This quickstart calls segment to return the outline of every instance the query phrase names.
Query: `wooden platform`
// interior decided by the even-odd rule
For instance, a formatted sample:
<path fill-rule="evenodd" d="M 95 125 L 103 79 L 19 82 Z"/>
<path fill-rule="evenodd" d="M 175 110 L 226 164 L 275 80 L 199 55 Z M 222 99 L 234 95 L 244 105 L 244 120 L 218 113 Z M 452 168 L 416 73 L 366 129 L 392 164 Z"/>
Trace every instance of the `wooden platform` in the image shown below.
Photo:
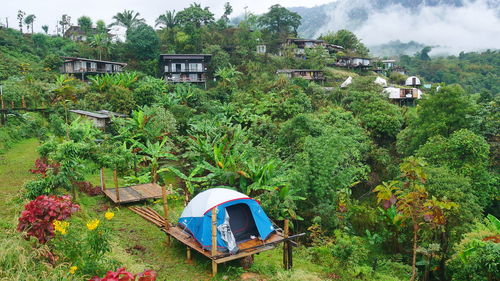
<path fill-rule="evenodd" d="M 274 233 L 267 239 L 263 241 L 256 239 L 251 240 L 238 244 L 239 252 L 234 255 L 230 255 L 224 252 L 217 251 L 217 256 L 212 256 L 210 251 L 202 249 L 201 245 L 190 235 L 185 232 L 178 226 L 174 226 L 167 229 L 163 228 L 161 230 L 185 245 L 219 264 L 222 263 L 238 259 L 255 254 L 275 248 L 277 243 L 283 240 L 283 235 L 279 232 Z"/>
<path fill-rule="evenodd" d="M 119 194 L 119 200 L 117 199 L 116 192 L 116 188 L 108 188 L 103 191 L 106 196 L 111 199 L 114 203 L 119 204 L 125 203 L 136 202 L 148 199 L 157 199 L 162 197 L 162 188 L 158 184 L 154 183 L 143 184 L 124 187 L 118 188 Z"/>

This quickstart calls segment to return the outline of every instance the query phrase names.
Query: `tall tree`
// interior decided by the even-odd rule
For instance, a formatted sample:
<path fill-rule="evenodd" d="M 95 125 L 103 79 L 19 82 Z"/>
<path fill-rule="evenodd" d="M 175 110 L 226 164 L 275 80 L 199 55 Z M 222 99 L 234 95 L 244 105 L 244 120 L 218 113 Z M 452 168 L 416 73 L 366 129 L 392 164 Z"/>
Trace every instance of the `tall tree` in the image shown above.
<path fill-rule="evenodd" d="M 141 23 L 143 23 L 146 21 L 142 18 L 140 18 L 140 14 L 139 13 L 132 10 L 125 10 L 122 12 L 120 12 L 116 14 L 113 18 L 114 22 L 109 25 L 110 27 L 113 26 L 121 26 L 126 28 L 127 30 Z"/>
<path fill-rule="evenodd" d="M 89 32 L 93 29 L 92 28 L 93 23 L 91 18 L 87 16 L 81 16 L 81 17 L 77 19 L 78 26 L 79 26 L 82 31 L 86 34 L 91 33 Z"/>
<path fill-rule="evenodd" d="M 167 11 L 163 14 L 158 17 L 155 22 L 155 27 L 159 26 L 163 26 L 169 29 L 170 29 L 174 28 L 177 24 L 177 21 L 175 9 L 171 11 Z"/>
<path fill-rule="evenodd" d="M 23 31 L 23 20 L 26 14 L 24 11 L 20 10 L 18 10 L 17 18 L 19 22 L 19 27 L 21 34 Z"/>
<path fill-rule="evenodd" d="M 99 55 L 99 59 L 102 60 L 102 55 L 103 51 L 107 54 L 108 54 L 109 48 L 109 39 L 106 33 L 97 33 L 92 36 L 91 40 L 90 45 L 98 50 Z"/>
<path fill-rule="evenodd" d="M 278 4 L 275 4 L 269 8 L 268 12 L 259 18 L 259 24 L 260 26 L 269 30 L 273 33 L 278 34 L 283 36 L 287 36 L 292 32 L 296 34 L 297 30 L 301 23 L 301 17 L 298 13 L 292 12 Z"/>
<path fill-rule="evenodd" d="M 224 6 L 224 12 L 220 19 L 224 20 L 227 24 L 229 21 L 229 16 L 232 14 L 233 10 L 233 9 L 230 3 L 228 2 L 226 2 Z"/>
<path fill-rule="evenodd" d="M 106 33 L 108 32 L 105 22 L 102 20 L 98 20 L 96 23 L 96 32 L 99 33 Z"/>
<path fill-rule="evenodd" d="M 143 23 L 132 27 L 128 30 L 126 34 L 126 45 L 129 52 L 130 56 L 140 60 L 147 60 L 156 58 L 159 52 L 159 40 L 158 36 L 155 31 L 152 27 L 148 25 Z"/>
<path fill-rule="evenodd" d="M 345 29 L 341 29 L 336 32 L 330 32 L 325 35 L 321 35 L 320 39 L 324 40 L 328 43 L 338 45 L 344 47 L 345 50 L 356 53 L 359 55 L 368 55 L 368 50 L 364 44 L 357 37 L 354 33 L 350 31 Z"/>
<path fill-rule="evenodd" d="M 66 14 L 64 14 L 61 16 L 61 20 L 59 22 L 60 27 L 61 25 L 61 30 L 64 37 L 65 30 L 66 32 L 66 27 L 69 27 L 71 24 L 71 17 Z"/>
<path fill-rule="evenodd" d="M 48 29 L 49 29 L 48 25 L 42 25 L 41 29 L 42 27 L 42 30 L 46 33 L 44 34 L 48 34 Z"/>
<path fill-rule="evenodd" d="M 179 24 L 185 27 L 194 27 L 198 28 L 203 25 L 207 25 L 214 22 L 214 14 L 209 11 L 208 7 L 202 8 L 200 4 L 194 3 L 187 8 L 177 13 L 176 17 Z"/>
<path fill-rule="evenodd" d="M 31 14 L 27 16 L 26 16 L 24 20 L 25 25 L 26 23 L 27 29 L 31 28 L 31 33 L 33 34 L 34 30 L 33 32 L 33 24 L 36 17 L 35 15 Z"/>

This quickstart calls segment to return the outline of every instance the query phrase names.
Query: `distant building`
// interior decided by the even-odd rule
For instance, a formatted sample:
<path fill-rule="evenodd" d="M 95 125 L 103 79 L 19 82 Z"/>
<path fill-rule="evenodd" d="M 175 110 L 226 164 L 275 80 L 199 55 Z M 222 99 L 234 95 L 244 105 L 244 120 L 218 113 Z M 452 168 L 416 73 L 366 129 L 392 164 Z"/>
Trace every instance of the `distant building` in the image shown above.
<path fill-rule="evenodd" d="M 336 66 L 350 68 L 367 68 L 371 67 L 371 60 L 370 58 L 360 57 L 340 57 L 334 65 Z"/>
<path fill-rule="evenodd" d="M 417 100 L 422 98 L 422 92 L 420 89 L 414 88 L 404 88 L 390 87 L 386 87 L 388 88 L 384 88 L 383 92 L 387 95 L 389 99 L 401 105 L 406 104 L 412 104 Z"/>
<path fill-rule="evenodd" d="M 301 78 L 312 81 L 321 81 L 325 80 L 324 74 L 323 71 L 319 70 L 301 69 L 280 69 L 282 70 L 277 70 L 276 74 L 281 75 L 283 75 L 288 78 Z"/>
<path fill-rule="evenodd" d="M 71 26 L 64 32 L 63 37 L 71 39 L 73 41 L 86 41 L 88 38 L 88 34 L 93 34 L 97 33 L 97 29 L 94 27 L 88 32 L 83 31 L 80 26 Z M 106 33 L 111 37 L 109 33 L 110 29 L 106 29 Z"/>
<path fill-rule="evenodd" d="M 415 76 L 411 76 L 407 78 L 405 82 L 405 86 L 417 87 L 421 86 L 421 82 L 419 78 Z"/>
<path fill-rule="evenodd" d="M 112 116 L 113 117 L 127 117 L 127 115 L 109 111 L 105 110 L 101 110 L 96 112 L 93 112 L 81 110 L 70 110 L 70 112 L 74 113 L 93 122 L 95 127 L 104 131 L 111 121 Z"/>
<path fill-rule="evenodd" d="M 267 51 L 267 46 L 264 44 L 260 44 L 256 46 L 256 52 L 260 54 L 265 54 Z"/>
<path fill-rule="evenodd" d="M 119 62 L 105 61 L 92 59 L 73 57 L 60 57 L 65 60 L 59 71 L 64 74 L 73 74 L 84 81 L 87 75 L 91 75 L 109 73 L 115 73 L 123 71 L 123 68 L 128 64 Z"/>
<path fill-rule="evenodd" d="M 395 68 L 395 62 L 397 61 L 393 60 L 382 60 L 381 62 L 383 66 L 383 69 L 386 70 L 391 70 L 394 66 Z"/>
<path fill-rule="evenodd" d="M 163 74 L 164 81 L 178 83 L 206 83 L 207 77 L 207 68 L 212 56 L 211 54 L 161 54 L 159 63 L 160 65 L 160 70 Z"/>

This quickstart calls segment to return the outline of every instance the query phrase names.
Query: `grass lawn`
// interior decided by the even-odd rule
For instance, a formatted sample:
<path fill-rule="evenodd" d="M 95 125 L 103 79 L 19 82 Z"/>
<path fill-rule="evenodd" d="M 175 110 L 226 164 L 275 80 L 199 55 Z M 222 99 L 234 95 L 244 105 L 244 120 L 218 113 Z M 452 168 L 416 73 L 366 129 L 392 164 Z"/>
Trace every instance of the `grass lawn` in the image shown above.
<path fill-rule="evenodd" d="M 131 272 L 137 273 L 147 269 L 152 269 L 158 272 L 159 280 L 315 280 L 321 280 L 318 276 L 320 269 L 307 262 L 301 262 L 303 258 L 299 250 L 295 256 L 295 271 L 288 272 L 281 270 L 281 261 L 282 253 L 280 249 L 265 252 L 256 256 L 254 265 L 247 272 L 240 267 L 237 261 L 231 262 L 224 265 L 219 265 L 219 275 L 215 278 L 210 278 L 211 268 L 209 260 L 193 251 L 193 260 L 190 264 L 186 262 L 186 248 L 174 239 L 169 247 L 166 243 L 166 236 L 156 227 L 129 210 L 126 206 L 115 206 L 103 196 L 92 197 L 79 193 L 76 201 L 81 206 L 81 210 L 78 214 L 83 220 L 103 217 L 104 212 L 109 209 L 115 212 L 115 217 L 109 222 L 113 231 L 113 249 L 110 256 Z M 25 182 L 36 177 L 28 171 L 38 156 L 35 148 L 40 144 L 34 139 L 29 139 L 17 144 L 5 154 L 0 156 L 0 228 L 2 232 L 0 236 L 0 242 L 6 245 L 13 245 L 11 249 L 5 251 L 4 257 L 0 252 L 0 262 L 4 262 L 3 266 L 7 266 L 5 260 L 9 261 L 14 270 L 24 271 L 15 279 L 0 269 L 0 280 L 42 280 L 28 278 L 30 271 L 34 271 L 32 263 L 37 261 L 36 255 L 30 261 L 24 256 L 29 256 L 32 245 L 20 238 L 15 230 L 18 215 L 24 203 L 17 195 Z M 67 265 L 62 265 L 58 269 L 42 268 L 35 276 L 46 276 L 43 280 L 77 280 L 67 274 Z M 169 203 L 169 220 L 176 221 L 183 208 L 182 200 L 171 199 Z M 161 203 L 152 201 L 138 204 L 150 205 L 162 214 Z M 107 186 L 113 186 L 112 171 L 105 170 Z M 99 184 L 99 173 L 86 176 L 88 180 L 95 184 Z M 175 178 L 168 176 L 167 182 L 175 184 Z M 28 260 L 25 265 L 15 267 L 18 262 Z M 122 186 L 125 182 L 120 178 L 119 182 Z"/>

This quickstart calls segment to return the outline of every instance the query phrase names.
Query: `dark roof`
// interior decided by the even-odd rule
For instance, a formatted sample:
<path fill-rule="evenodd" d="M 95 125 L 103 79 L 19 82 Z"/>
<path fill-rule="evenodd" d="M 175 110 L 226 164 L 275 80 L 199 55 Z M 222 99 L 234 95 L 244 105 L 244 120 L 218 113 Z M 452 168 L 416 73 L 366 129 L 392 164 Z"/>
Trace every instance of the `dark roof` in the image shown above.
<path fill-rule="evenodd" d="M 108 115 L 97 113 L 81 110 L 70 110 L 70 112 L 76 113 L 76 114 L 88 116 L 100 119 L 108 119 L 109 117 Z"/>
<path fill-rule="evenodd" d="M 86 33 L 81 29 L 81 27 L 77 25 L 75 26 L 71 26 L 66 30 L 64 34 L 65 36 L 69 36 L 69 34 L 75 34 L 82 35 Z M 97 29 L 96 27 L 92 27 L 91 29 L 92 31 L 96 31 Z M 106 31 L 108 32 L 112 29 L 106 28 Z"/>
<path fill-rule="evenodd" d="M 287 41 L 300 42 L 315 42 L 320 43 L 325 41 L 323 40 L 312 39 L 308 39 L 292 38 L 288 38 Z"/>
<path fill-rule="evenodd" d="M 305 69 L 281 69 L 276 71 L 278 72 L 276 73 L 284 73 L 301 72 L 324 72 L 321 70 Z"/>
<path fill-rule="evenodd" d="M 66 57 L 62 56 L 61 58 L 62 58 L 66 61 L 64 62 L 75 61 L 87 61 L 94 62 L 107 63 L 120 65 L 125 66 L 128 64 L 126 63 L 116 62 L 99 60 L 95 59 L 82 58 L 76 57 Z"/>
<path fill-rule="evenodd" d="M 213 56 L 211 55 L 213 54 L 162 54 L 161 53 L 160 58 L 177 59 L 202 59 Z"/>
<path fill-rule="evenodd" d="M 100 110 L 98 111 L 97 112 L 97 113 L 109 116 L 110 117 L 128 117 L 126 116 L 128 115 L 119 113 L 106 110 Z"/>

